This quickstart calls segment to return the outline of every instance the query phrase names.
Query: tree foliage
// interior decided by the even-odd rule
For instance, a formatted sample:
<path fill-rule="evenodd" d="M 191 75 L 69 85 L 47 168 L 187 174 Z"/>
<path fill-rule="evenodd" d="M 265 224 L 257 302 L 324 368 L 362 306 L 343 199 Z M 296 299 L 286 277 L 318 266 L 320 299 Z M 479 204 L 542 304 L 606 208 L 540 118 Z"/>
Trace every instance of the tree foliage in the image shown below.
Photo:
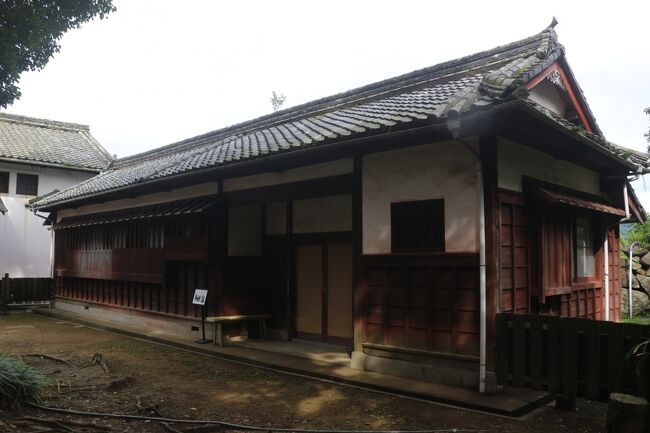
<path fill-rule="evenodd" d="M 648 132 L 644 134 L 644 135 L 649 143 L 650 143 L 650 127 L 648 131 Z M 650 107 L 647 107 L 644 111 L 649 117 L 650 115 Z M 648 148 L 648 153 L 650 153 L 650 144 Z"/>
<path fill-rule="evenodd" d="M 101 19 L 115 10 L 111 0 L 1 0 L 0 5 L 0 107 L 5 108 L 22 95 L 17 85 L 21 72 L 39 70 L 43 68 L 54 54 L 60 50 L 60 39 L 68 30 L 76 28 L 98 16 Z"/>
<path fill-rule="evenodd" d="M 625 237 L 625 242 L 628 246 L 633 242 L 638 242 L 646 247 L 650 246 L 650 215 L 649 218 L 643 225 L 638 223 L 634 224 Z"/>
<path fill-rule="evenodd" d="M 280 93 L 281 94 L 279 94 L 274 91 L 272 91 L 272 96 L 270 99 L 274 113 L 281 109 L 282 105 L 284 104 L 286 100 L 286 96 Z"/>

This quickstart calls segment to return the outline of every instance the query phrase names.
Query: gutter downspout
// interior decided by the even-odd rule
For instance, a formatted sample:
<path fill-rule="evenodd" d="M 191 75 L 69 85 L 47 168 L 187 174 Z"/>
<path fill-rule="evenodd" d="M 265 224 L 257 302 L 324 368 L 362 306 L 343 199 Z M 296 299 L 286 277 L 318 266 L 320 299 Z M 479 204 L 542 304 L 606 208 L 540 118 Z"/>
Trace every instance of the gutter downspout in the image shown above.
<path fill-rule="evenodd" d="M 479 157 L 477 164 L 477 183 L 479 195 L 479 255 L 480 277 L 480 316 L 479 320 L 480 342 L 480 352 L 479 393 L 486 393 L 486 347 L 487 343 L 486 336 L 486 325 L 487 321 L 486 314 L 487 303 L 486 278 L 485 218 L 482 164 Z"/>
<path fill-rule="evenodd" d="M 448 121 L 448 126 L 456 141 L 464 145 L 476 158 L 477 183 L 479 207 L 479 259 L 480 281 L 479 306 L 480 311 L 479 322 L 480 349 L 479 360 L 479 393 L 486 393 L 486 381 L 487 371 L 486 367 L 487 349 L 487 336 L 486 332 L 487 318 L 487 301 L 486 278 L 486 247 L 485 224 L 484 189 L 484 185 L 482 163 L 480 153 L 475 150 L 469 142 L 460 139 L 460 124 L 452 121 Z"/>
<path fill-rule="evenodd" d="M 628 220 L 630 219 L 630 210 L 628 200 L 628 192 L 627 183 L 625 183 L 623 187 L 624 206 L 625 212 L 625 219 Z"/>
<path fill-rule="evenodd" d="M 632 299 L 633 295 L 632 280 L 632 257 L 633 249 L 635 245 L 639 244 L 639 242 L 634 242 L 630 245 L 629 249 L 628 262 L 629 260 L 628 271 L 628 301 L 629 307 L 628 314 L 631 319 L 633 316 L 633 303 Z"/>
<path fill-rule="evenodd" d="M 606 226 L 605 231 L 605 237 L 603 246 L 604 252 L 604 281 L 605 303 L 605 321 L 609 321 L 610 304 L 609 287 L 609 253 L 608 234 L 608 230 Z"/>

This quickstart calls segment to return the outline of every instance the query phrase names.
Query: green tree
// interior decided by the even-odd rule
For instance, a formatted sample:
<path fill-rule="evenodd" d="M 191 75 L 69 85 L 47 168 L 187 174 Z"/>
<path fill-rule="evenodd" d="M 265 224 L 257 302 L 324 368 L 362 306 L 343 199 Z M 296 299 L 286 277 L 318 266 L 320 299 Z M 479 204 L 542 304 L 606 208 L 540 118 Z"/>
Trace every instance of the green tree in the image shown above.
<path fill-rule="evenodd" d="M 60 50 L 60 39 L 69 29 L 76 28 L 98 16 L 101 19 L 115 10 L 111 0 L 0 0 L 0 107 L 5 108 L 22 95 L 17 84 L 22 72 L 39 70 L 43 68 L 54 54 Z"/>
<path fill-rule="evenodd" d="M 625 237 L 625 244 L 629 245 L 633 242 L 638 242 L 642 245 L 646 247 L 650 246 L 650 218 L 643 224 L 638 223 L 634 224 Z"/>
<path fill-rule="evenodd" d="M 648 131 L 648 132 L 643 135 L 645 136 L 647 141 L 650 143 L 650 127 Z M 644 110 L 644 111 L 646 114 L 650 116 L 650 107 L 649 107 Z M 648 147 L 648 153 L 650 153 L 650 144 Z"/>
<path fill-rule="evenodd" d="M 280 93 L 281 94 L 279 94 L 274 91 L 272 91 L 272 96 L 270 99 L 274 113 L 281 109 L 286 100 L 286 96 Z"/>

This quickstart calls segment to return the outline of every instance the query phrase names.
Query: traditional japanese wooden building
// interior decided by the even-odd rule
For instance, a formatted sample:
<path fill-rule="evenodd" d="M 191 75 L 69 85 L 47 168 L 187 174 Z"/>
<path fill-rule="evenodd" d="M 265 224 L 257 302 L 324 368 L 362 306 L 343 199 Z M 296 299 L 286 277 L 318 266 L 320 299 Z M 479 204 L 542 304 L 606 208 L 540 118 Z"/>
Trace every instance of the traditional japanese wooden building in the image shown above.
<path fill-rule="evenodd" d="M 56 234 L 55 260 L 56 308 L 72 311 L 89 311 L 96 317 L 138 321 L 148 326 L 189 331 L 201 313 L 191 302 L 194 288 L 208 288 L 208 316 L 269 313 L 272 338 L 311 340 L 351 347 L 353 367 L 456 383 L 494 384 L 494 317 L 497 312 L 539 313 L 607 320 L 620 320 L 619 222 L 646 216 L 630 189 L 629 179 L 646 169 L 647 156 L 608 142 L 595 121 L 551 27 L 532 37 L 278 112 L 114 162 L 100 175 L 34 203 L 33 208 L 48 213 Z"/>

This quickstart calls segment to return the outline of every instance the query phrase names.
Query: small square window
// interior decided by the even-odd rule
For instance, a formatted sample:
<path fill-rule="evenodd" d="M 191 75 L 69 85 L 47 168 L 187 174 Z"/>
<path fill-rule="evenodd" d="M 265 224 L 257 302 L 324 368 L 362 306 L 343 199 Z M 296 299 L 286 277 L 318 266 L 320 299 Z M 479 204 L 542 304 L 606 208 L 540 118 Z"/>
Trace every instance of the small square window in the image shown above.
<path fill-rule="evenodd" d="M 35 196 L 38 195 L 38 175 L 34 175 L 18 173 L 17 175 L 16 194 L 27 195 L 31 195 Z"/>
<path fill-rule="evenodd" d="M 575 247 L 574 254 L 575 262 L 574 271 L 576 277 L 584 277 L 595 276 L 595 250 L 594 233 L 591 219 L 584 217 L 576 217 L 575 224 Z"/>
<path fill-rule="evenodd" d="M 393 252 L 437 252 L 444 251 L 445 243 L 444 200 L 440 199 L 395 203 L 391 203 L 391 243 Z"/>
<path fill-rule="evenodd" d="M 0 193 L 8 193 L 9 191 L 9 172 L 0 171 Z"/>

